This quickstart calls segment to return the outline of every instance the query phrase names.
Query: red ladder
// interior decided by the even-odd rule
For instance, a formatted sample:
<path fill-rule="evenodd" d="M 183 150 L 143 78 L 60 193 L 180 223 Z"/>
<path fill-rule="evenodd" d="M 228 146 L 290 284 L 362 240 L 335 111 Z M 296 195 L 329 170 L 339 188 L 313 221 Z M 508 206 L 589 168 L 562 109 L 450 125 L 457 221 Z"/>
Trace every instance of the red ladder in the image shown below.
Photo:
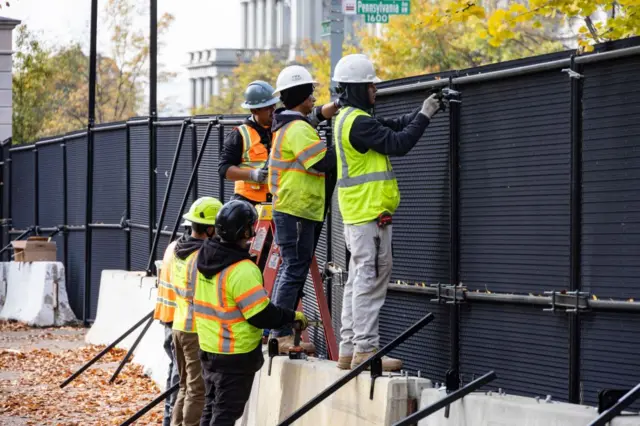
<path fill-rule="evenodd" d="M 250 253 L 256 256 L 255 262 L 259 266 L 263 273 L 264 286 L 270 298 L 279 268 L 282 263 L 279 246 L 274 242 L 275 228 L 272 218 L 272 204 L 260 204 L 256 206 L 258 213 L 258 221 L 255 228 L 256 233 L 250 248 Z M 338 350 L 337 343 L 332 325 L 330 313 L 324 291 L 322 279 L 315 255 L 313 255 L 310 271 L 326 340 L 329 359 L 337 361 L 338 357 Z M 303 340 L 309 341 L 306 329 L 303 333 Z M 302 303 L 300 300 L 297 310 L 302 310 Z"/>

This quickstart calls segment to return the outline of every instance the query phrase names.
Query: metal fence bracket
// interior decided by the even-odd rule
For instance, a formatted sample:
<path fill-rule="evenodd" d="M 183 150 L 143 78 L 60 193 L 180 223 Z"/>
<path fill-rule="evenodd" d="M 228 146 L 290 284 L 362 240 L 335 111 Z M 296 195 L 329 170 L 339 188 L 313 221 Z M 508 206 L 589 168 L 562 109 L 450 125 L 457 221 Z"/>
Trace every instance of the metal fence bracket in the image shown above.
<path fill-rule="evenodd" d="M 569 75 L 570 78 L 580 79 L 585 77 L 581 74 L 569 68 L 565 68 L 560 71 L 565 72 Z"/>
<path fill-rule="evenodd" d="M 382 362 L 381 358 L 375 358 L 371 363 L 371 379 L 370 396 L 370 400 L 373 400 L 375 380 L 383 375 Z"/>
<path fill-rule="evenodd" d="M 544 294 L 551 296 L 550 307 L 542 310 L 554 313 L 558 307 L 564 307 L 566 313 L 573 313 L 589 311 L 589 304 L 588 299 L 590 295 L 588 292 L 572 291 L 545 291 Z"/>
<path fill-rule="evenodd" d="M 436 298 L 430 300 L 433 302 L 448 304 L 459 304 L 466 303 L 466 294 L 467 290 L 466 286 L 460 285 L 454 285 L 438 283 L 439 284 L 431 284 L 431 288 L 432 287 L 436 288 Z"/>

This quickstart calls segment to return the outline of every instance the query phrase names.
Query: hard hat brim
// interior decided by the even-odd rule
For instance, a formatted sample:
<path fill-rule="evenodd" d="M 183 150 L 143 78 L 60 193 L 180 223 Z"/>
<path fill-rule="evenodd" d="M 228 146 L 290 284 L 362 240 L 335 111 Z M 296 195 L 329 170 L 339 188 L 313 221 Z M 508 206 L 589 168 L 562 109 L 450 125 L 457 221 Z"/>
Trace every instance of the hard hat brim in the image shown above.
<path fill-rule="evenodd" d="M 247 102 L 243 102 L 241 105 L 242 108 L 250 110 L 251 109 L 256 109 L 270 106 L 274 105 L 280 101 L 278 98 L 273 98 L 271 100 L 257 104 L 253 105 L 248 104 Z"/>
<path fill-rule="evenodd" d="M 377 77 L 377 76 L 371 79 L 361 79 L 357 80 L 353 79 L 344 79 L 337 77 L 333 76 L 332 81 L 339 83 L 378 83 L 382 81 L 381 79 Z"/>
<path fill-rule="evenodd" d="M 297 83 L 291 83 L 282 87 L 277 88 L 273 93 L 272 95 L 275 96 L 280 96 L 281 92 L 288 89 L 295 87 L 304 85 L 308 84 L 312 84 L 314 87 L 318 85 L 318 82 L 314 80 L 310 81 Z"/>
<path fill-rule="evenodd" d="M 211 225 L 211 226 L 215 225 L 215 219 L 211 219 L 209 220 L 203 219 L 191 214 L 192 213 L 188 212 L 187 213 L 183 215 L 183 219 L 187 220 L 193 223 L 196 223 L 206 225 Z"/>

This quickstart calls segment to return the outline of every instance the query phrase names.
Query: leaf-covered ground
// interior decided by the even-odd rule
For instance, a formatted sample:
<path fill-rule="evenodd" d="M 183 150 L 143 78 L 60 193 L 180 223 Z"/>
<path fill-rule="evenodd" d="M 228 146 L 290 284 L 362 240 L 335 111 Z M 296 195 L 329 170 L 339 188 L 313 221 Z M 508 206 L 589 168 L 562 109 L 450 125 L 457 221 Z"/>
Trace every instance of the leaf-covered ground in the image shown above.
<path fill-rule="evenodd" d="M 121 372 L 114 384 L 109 384 L 109 380 L 126 351 L 117 348 L 111 351 L 62 390 L 59 385 L 77 369 L 101 351 L 106 346 L 85 345 L 84 340 L 85 329 L 72 327 L 50 328 L 32 328 L 20 323 L 0 321 L 0 424 L 9 426 L 32 425 L 119 425 L 158 395 L 160 391 L 150 378 L 144 376 L 140 366 L 129 362 Z M 162 424 L 162 402 L 134 424 Z"/>

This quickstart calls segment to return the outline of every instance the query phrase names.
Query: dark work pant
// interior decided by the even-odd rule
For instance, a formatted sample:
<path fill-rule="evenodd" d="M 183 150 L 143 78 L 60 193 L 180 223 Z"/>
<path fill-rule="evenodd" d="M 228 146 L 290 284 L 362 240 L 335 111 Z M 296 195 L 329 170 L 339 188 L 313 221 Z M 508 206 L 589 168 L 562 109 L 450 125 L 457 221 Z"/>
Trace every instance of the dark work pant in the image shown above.
<path fill-rule="evenodd" d="M 170 360 L 169 364 L 167 381 L 166 382 L 166 389 L 170 388 L 176 384 L 178 384 L 180 379 L 175 355 L 175 348 L 173 342 L 173 338 L 171 325 L 164 325 L 165 331 L 164 349 Z M 172 413 L 173 408 L 175 404 L 178 392 L 174 392 L 166 398 L 165 403 L 163 419 L 163 426 L 170 426 Z"/>
<path fill-rule="evenodd" d="M 301 218 L 284 213 L 273 211 L 273 217 L 275 228 L 275 242 L 279 245 L 282 262 L 279 268 L 274 285 L 272 297 L 275 306 L 295 310 L 302 295 L 303 290 L 323 223 Z M 274 337 L 280 337 L 292 334 L 292 330 L 288 328 L 273 330 Z"/>
<path fill-rule="evenodd" d="M 206 352 L 200 351 L 200 357 L 202 365 L 206 391 L 205 396 L 205 405 L 201 419 L 200 426 L 234 426 L 235 422 L 243 415 L 246 403 L 250 396 L 252 385 L 254 379 L 255 373 L 237 373 L 217 372 L 211 371 L 211 363 Z"/>

